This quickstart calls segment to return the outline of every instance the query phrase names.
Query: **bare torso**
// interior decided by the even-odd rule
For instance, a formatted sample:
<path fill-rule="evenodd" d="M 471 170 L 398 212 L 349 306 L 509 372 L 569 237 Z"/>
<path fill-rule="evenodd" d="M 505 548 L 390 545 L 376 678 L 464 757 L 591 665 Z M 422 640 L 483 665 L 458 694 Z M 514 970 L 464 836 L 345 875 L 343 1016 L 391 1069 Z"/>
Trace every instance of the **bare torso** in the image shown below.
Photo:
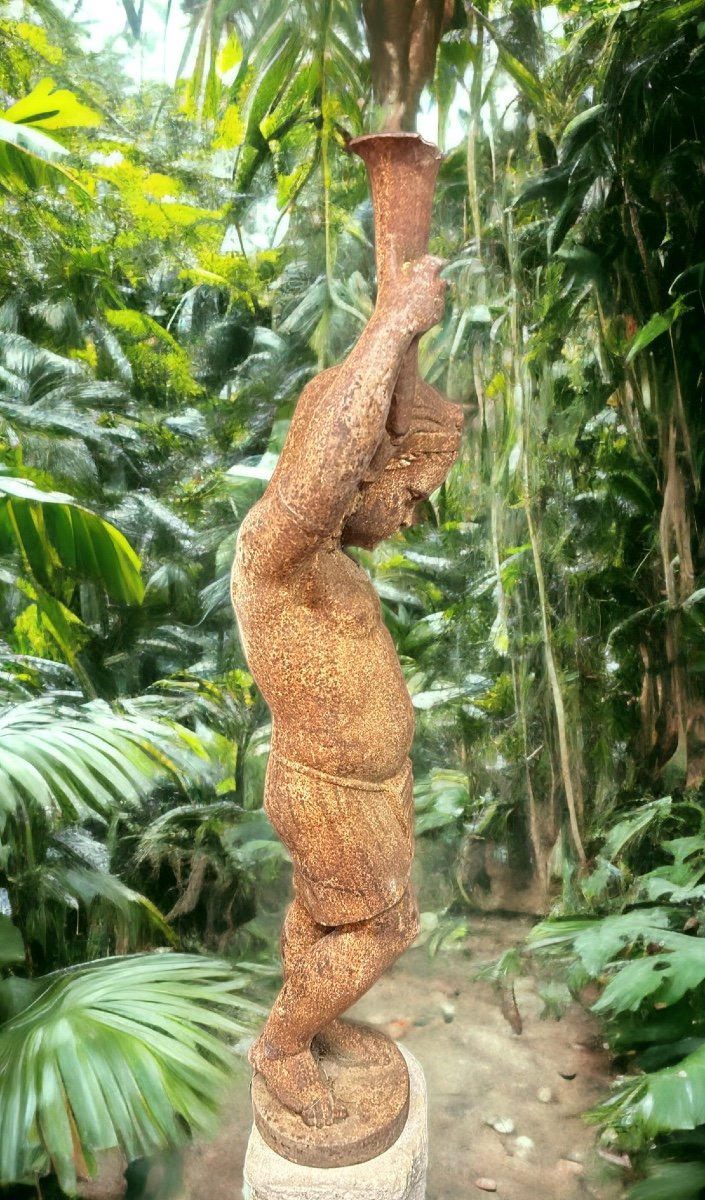
<path fill-rule="evenodd" d="M 249 666 L 273 714 L 273 743 L 278 752 L 295 761 L 335 775 L 378 782 L 397 774 L 407 759 L 413 736 L 413 709 L 390 635 L 384 624 L 379 600 L 366 572 L 331 539 L 286 577 L 270 579 L 252 578 L 242 552 L 248 536 L 247 518 L 240 535 L 233 573 L 233 598 Z"/>

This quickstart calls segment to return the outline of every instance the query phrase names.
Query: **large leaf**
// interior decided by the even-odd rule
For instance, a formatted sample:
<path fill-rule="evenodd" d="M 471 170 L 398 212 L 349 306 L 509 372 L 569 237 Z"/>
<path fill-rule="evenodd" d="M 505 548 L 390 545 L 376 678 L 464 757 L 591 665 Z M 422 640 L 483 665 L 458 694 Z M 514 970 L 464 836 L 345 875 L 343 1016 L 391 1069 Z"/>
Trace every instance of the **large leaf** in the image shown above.
<path fill-rule="evenodd" d="M 77 1167 L 85 1162 L 94 1171 L 97 1153 L 117 1147 L 131 1160 L 167 1145 L 184 1143 L 192 1133 L 211 1130 L 223 1085 L 232 1069 L 233 1056 L 217 1035 L 241 1036 L 248 1028 L 235 1014 L 256 1014 L 259 1007 L 240 993 L 246 981 L 225 963 L 186 955 L 159 954 L 99 961 L 47 977 L 43 993 L 0 1029 L 0 1183 L 10 1183 L 54 1171 L 65 1191 L 75 1192 Z"/>
<path fill-rule="evenodd" d="M 112 873 L 90 866 L 57 864 L 53 858 L 45 862 L 35 892 L 58 900 L 62 906 L 92 908 L 90 916 L 91 923 L 97 920 L 102 924 L 103 911 L 109 913 L 112 919 L 118 914 L 125 923 L 130 943 L 123 942 L 122 949 L 140 948 L 146 943 L 153 944 L 156 931 L 169 943 L 175 944 L 175 937 L 156 905 L 145 896 L 131 889 Z M 28 925 L 37 941 L 42 941 L 34 932 L 31 913 Z"/>
<path fill-rule="evenodd" d="M 18 101 L 0 116 L 0 183 L 10 190 L 19 192 L 36 190 L 46 184 L 69 181 L 83 191 L 88 191 L 63 163 L 69 152 L 61 143 L 43 131 L 101 124 L 101 117 L 66 89 L 56 90 L 53 80 L 46 78 L 39 82 L 32 92 Z"/>
<path fill-rule="evenodd" d="M 26 808 L 41 807 L 52 823 L 76 824 L 89 817 L 106 818 L 116 807 L 137 806 L 159 780 L 170 774 L 179 778 L 181 770 L 196 770 L 204 755 L 197 740 L 183 727 L 152 719 L 119 715 L 103 704 L 87 705 L 80 709 L 59 708 L 43 700 L 19 705 L 0 715 L 0 821 Z"/>
<path fill-rule="evenodd" d="M 668 910 L 654 908 L 598 918 L 576 918 L 554 919 L 542 922 L 532 930 L 528 940 L 532 948 L 576 953 L 588 974 L 594 977 L 601 973 L 605 966 L 638 941 L 660 943 L 669 929 L 670 917 Z"/>
<path fill-rule="evenodd" d="M 0 116 L 0 185 L 12 191 L 36 190 L 48 182 L 61 182 L 67 179 L 77 186 L 82 187 L 67 168 L 61 164 L 68 154 L 66 148 L 49 136 L 30 126 L 16 125 Z"/>
<path fill-rule="evenodd" d="M 658 936 L 665 948 L 664 952 L 638 959 L 619 966 L 616 975 L 611 979 L 602 995 L 593 1007 L 595 1011 L 611 1011 L 619 1013 L 627 1010 L 636 1011 L 647 997 L 652 997 L 660 1006 L 665 1007 L 677 1002 L 689 991 L 698 987 L 705 979 L 705 939 L 690 937 L 671 931 L 665 931 Z"/>
<path fill-rule="evenodd" d="M 632 1129 L 636 1126 L 648 1135 L 679 1130 L 691 1130 L 705 1123 L 705 1044 L 675 1065 L 628 1082 L 594 1113 L 601 1119 L 606 1116 L 615 1126 Z"/>
<path fill-rule="evenodd" d="M 629 1200 L 701 1200 L 705 1183 L 705 1163 L 691 1162 L 663 1163 L 649 1177 L 632 1188 L 629 1193 Z"/>
<path fill-rule="evenodd" d="M 610 859 L 615 859 L 654 826 L 658 827 L 670 816 L 672 805 L 671 797 L 663 797 L 643 804 L 634 813 L 613 825 L 610 829 L 604 843 L 603 854 Z"/>
<path fill-rule="evenodd" d="M 0 553 L 19 551 L 26 565 L 39 583 L 49 590 L 58 578 L 89 579 L 103 587 L 110 597 L 128 604 L 140 604 L 144 593 L 139 558 L 122 533 L 107 521 L 63 493 L 43 491 L 27 479 L 0 474 Z"/>
<path fill-rule="evenodd" d="M 681 315 L 689 310 L 683 297 L 678 297 L 672 306 L 663 313 L 654 313 L 648 321 L 635 335 L 630 344 L 626 359 L 628 363 L 639 353 L 647 347 L 665 332 L 669 331 Z"/>
<path fill-rule="evenodd" d="M 4 113 L 4 119 L 15 124 L 56 130 L 79 127 L 97 126 L 101 124 L 102 118 L 98 113 L 80 101 L 75 94 L 65 89 L 58 89 L 51 78 L 44 78 L 34 88 L 31 93 L 19 100 Z"/>

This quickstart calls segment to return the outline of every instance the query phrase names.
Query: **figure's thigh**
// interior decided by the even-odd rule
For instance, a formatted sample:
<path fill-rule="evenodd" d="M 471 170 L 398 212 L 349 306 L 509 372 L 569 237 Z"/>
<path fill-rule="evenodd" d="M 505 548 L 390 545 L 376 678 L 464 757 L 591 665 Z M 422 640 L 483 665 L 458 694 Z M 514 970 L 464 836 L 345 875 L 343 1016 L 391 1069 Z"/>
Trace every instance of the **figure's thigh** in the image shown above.
<path fill-rule="evenodd" d="M 410 786 L 402 793 L 398 787 L 370 787 L 350 781 L 338 781 L 270 759 L 267 781 L 265 807 L 272 824 L 291 854 L 294 866 L 294 882 L 297 895 L 316 924 L 336 927 L 369 919 L 397 904 L 407 887 L 413 848 L 413 831 L 410 813 Z"/>

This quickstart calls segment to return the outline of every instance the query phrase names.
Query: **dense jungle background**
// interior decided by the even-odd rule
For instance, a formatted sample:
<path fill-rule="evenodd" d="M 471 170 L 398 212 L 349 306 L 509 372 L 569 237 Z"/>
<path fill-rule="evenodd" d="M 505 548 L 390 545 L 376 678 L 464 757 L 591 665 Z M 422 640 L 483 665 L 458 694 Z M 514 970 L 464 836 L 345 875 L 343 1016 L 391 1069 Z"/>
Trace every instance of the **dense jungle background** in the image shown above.
<path fill-rule="evenodd" d="M 87 0 L 14 0 L 0 7 L 0 1158 L 6 1196 L 50 1174 L 69 1195 L 103 1149 L 119 1145 L 131 1160 L 211 1127 L 234 1042 L 248 1034 L 271 987 L 289 867 L 260 809 L 269 733 L 266 709 L 246 669 L 229 602 L 229 572 L 239 521 L 266 484 L 303 384 L 349 351 L 373 309 L 372 216 L 363 165 L 345 151 L 346 138 L 378 127 L 361 13 L 351 0 L 124 0 L 116 34 Z M 541 916 L 528 941 L 499 957 L 492 975 L 506 999 L 528 955 L 539 955 L 564 997 L 591 994 L 620 1079 L 595 1112 L 633 1200 L 688 1200 L 705 1194 L 705 539 L 703 376 L 705 368 L 705 0 L 456 1 L 447 15 L 433 85 L 422 97 L 419 129 L 443 148 L 430 249 L 449 260 L 446 319 L 421 342 L 421 372 L 466 410 L 464 451 L 447 484 L 427 503 L 424 523 L 360 558 L 376 584 L 417 711 L 415 763 L 423 933 L 430 954 L 461 946 L 478 908 Z"/>

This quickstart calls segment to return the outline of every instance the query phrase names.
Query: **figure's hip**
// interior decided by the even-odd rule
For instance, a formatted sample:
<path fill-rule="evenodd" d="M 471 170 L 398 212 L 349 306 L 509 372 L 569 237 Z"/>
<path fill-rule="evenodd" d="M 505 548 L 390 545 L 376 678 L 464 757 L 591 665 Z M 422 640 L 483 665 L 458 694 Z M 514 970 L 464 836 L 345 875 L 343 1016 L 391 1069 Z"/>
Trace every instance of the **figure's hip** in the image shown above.
<path fill-rule="evenodd" d="M 273 826 L 290 853 L 294 863 L 296 892 L 319 924 L 336 926 L 368 919 L 396 904 L 407 888 L 414 847 L 413 777 L 409 759 L 395 775 L 381 782 L 339 777 L 291 760 L 273 750 L 267 771 L 264 808 Z"/>

